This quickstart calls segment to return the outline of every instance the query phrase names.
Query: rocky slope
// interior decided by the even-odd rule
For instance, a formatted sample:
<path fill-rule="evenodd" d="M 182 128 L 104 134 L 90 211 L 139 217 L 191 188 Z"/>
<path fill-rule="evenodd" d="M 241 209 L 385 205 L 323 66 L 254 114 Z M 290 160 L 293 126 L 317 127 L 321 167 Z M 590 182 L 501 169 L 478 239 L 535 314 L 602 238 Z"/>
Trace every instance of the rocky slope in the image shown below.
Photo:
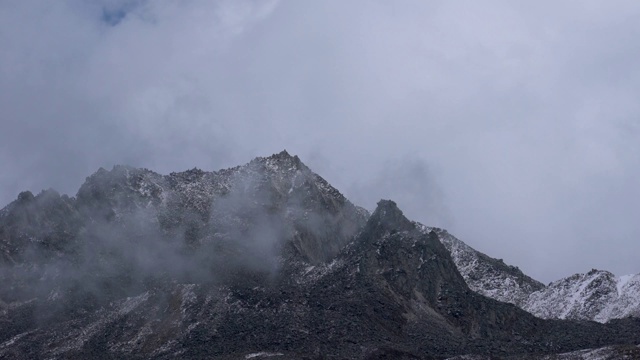
<path fill-rule="evenodd" d="M 577 274 L 550 284 L 542 290 L 532 293 L 521 306 L 526 310 L 537 316 L 544 318 L 591 320 L 602 322 L 631 316 L 640 317 L 640 275 L 626 276 L 617 279 L 611 272 L 597 270 L 593 270 L 585 274 Z"/>
<path fill-rule="evenodd" d="M 470 289 L 443 238 L 446 233 L 407 220 L 393 201 L 381 201 L 372 215 L 357 207 L 296 158 L 284 152 L 235 168 L 213 172 L 195 170 L 163 176 L 147 170 L 119 167 L 91 175 L 73 199 L 48 190 L 35 196 L 26 192 L 0 212 L 1 273 L 0 359 L 173 358 L 278 358 L 431 359 L 473 354 L 501 357 L 552 354 L 619 344 L 635 344 L 640 337 L 640 319 L 623 319 L 606 324 L 539 319 L 516 307 L 478 294 Z M 479 257 L 497 269 L 507 267 L 524 286 L 537 284 L 506 265 Z"/>
<path fill-rule="evenodd" d="M 540 360 L 611 360 L 626 359 L 631 360 L 640 359 L 640 346 L 628 345 L 626 346 L 610 346 L 594 349 L 587 349 L 551 355 L 536 355 L 532 356 L 522 355 L 506 357 L 505 359 L 522 360 L 531 360 L 535 359 Z M 489 356 L 475 355 L 463 355 L 446 359 L 449 360 L 493 360 L 493 358 Z"/>
<path fill-rule="evenodd" d="M 505 264 L 503 260 L 492 258 L 472 248 L 443 229 L 433 228 L 422 226 L 423 232 L 434 231 L 450 253 L 459 271 L 471 289 L 476 292 L 499 301 L 511 303 L 519 306 L 528 299 L 531 293 L 544 289 L 544 285 L 524 274 L 519 268 Z"/>
<path fill-rule="evenodd" d="M 601 322 L 628 317 L 640 317 L 640 275 L 630 275 L 617 278 L 609 271 L 593 270 L 586 274 L 578 274 L 553 282 L 547 286 L 525 275 L 516 267 L 505 264 L 502 260 L 492 258 L 472 248 L 443 229 L 432 228 L 421 225 L 423 232 L 435 231 L 440 240 L 450 252 L 453 260 L 469 287 L 475 292 L 497 300 L 514 304 L 539 317 L 549 319 L 591 320 Z"/>

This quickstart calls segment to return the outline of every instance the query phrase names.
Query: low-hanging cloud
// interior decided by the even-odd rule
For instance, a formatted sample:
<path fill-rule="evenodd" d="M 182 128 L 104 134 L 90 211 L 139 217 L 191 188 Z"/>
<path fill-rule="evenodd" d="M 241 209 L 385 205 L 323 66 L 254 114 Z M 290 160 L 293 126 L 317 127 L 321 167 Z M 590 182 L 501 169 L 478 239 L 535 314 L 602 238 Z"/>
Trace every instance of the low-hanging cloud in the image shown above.
<path fill-rule="evenodd" d="M 234 165 L 286 148 L 356 201 L 370 208 L 381 191 L 405 200 L 414 219 L 430 225 L 430 219 L 441 218 L 451 232 L 480 250 L 518 266 L 543 282 L 597 266 L 621 274 L 639 272 L 636 256 L 640 229 L 634 214 L 640 213 L 640 191 L 635 183 L 640 173 L 639 119 L 640 74 L 637 69 L 640 4 L 634 1 L 607 2 L 538 2 L 528 4 L 499 1 L 476 3 L 469 1 L 338 2 L 260 1 L 66 1 L 11 1 L 0 4 L 0 148 L 0 200 L 5 205 L 21 191 L 52 187 L 72 195 L 86 176 L 99 167 L 122 162 L 166 173 L 196 166 L 213 170 Z M 429 169 L 428 184 L 421 189 L 414 180 L 396 181 L 384 174 L 388 169 L 420 179 L 411 169 Z M 410 166 L 398 169 L 388 165 L 397 159 L 410 159 Z"/>
<path fill-rule="evenodd" d="M 418 159 L 402 158 L 392 160 L 382 164 L 384 168 L 379 173 L 367 178 L 359 179 L 358 183 L 346 189 L 353 201 L 370 209 L 374 208 L 376 204 L 370 202 L 375 199 L 393 199 L 409 219 L 418 219 L 432 226 L 447 228 L 454 226 L 453 218 L 445 202 L 440 182 L 433 170 L 427 167 L 425 163 Z"/>

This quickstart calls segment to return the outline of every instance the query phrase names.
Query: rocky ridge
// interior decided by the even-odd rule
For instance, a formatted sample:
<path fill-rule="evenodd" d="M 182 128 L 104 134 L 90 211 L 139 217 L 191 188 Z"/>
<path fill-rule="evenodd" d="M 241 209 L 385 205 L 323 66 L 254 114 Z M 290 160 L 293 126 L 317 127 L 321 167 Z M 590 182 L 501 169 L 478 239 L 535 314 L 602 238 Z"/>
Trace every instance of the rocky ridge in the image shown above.
<path fill-rule="evenodd" d="M 526 275 L 517 267 L 505 264 L 503 260 L 492 258 L 472 248 L 443 229 L 432 228 L 421 225 L 424 232 L 434 231 L 450 253 L 454 262 L 470 288 L 475 292 L 499 301 L 511 303 L 520 306 L 528 299 L 531 294 L 545 288 L 543 284 Z"/>
<path fill-rule="evenodd" d="M 1 275 L 4 286 L 0 292 L 0 359 L 171 358 L 311 358 L 414 359 L 445 358 L 465 354 L 502 357 L 539 356 L 619 344 L 635 344 L 640 336 L 640 319 L 623 319 L 604 324 L 539 319 L 509 303 L 500 302 L 472 291 L 467 284 L 473 271 L 461 272 L 459 249 L 467 249 L 441 230 L 428 228 L 407 219 L 393 201 L 381 201 L 372 215 L 354 205 L 296 158 L 284 152 L 235 168 L 213 172 L 195 170 L 163 176 L 147 170 L 119 166 L 110 171 L 101 170 L 89 177 L 74 199 L 49 191 L 34 196 L 26 192 L 0 212 Z M 491 269 L 506 269 L 523 288 L 537 283 L 501 262 L 476 255 L 476 264 L 485 261 Z"/>
<path fill-rule="evenodd" d="M 502 260 L 492 258 L 472 248 L 443 229 L 433 228 L 420 225 L 423 232 L 435 231 L 441 241 L 449 251 L 458 269 L 471 289 L 480 294 L 501 301 L 511 303 L 541 318 L 554 319 L 592 320 L 604 323 L 611 320 L 629 317 L 640 317 L 640 274 L 618 277 L 607 271 L 593 270 L 585 274 L 576 274 L 545 285 L 529 277 L 516 267 L 505 264 Z"/>
<path fill-rule="evenodd" d="M 578 274 L 553 282 L 543 289 L 532 293 L 522 305 L 524 309 L 541 318 L 575 319 L 580 320 L 592 320 L 600 322 L 606 322 L 612 319 L 618 319 L 633 316 L 640 317 L 640 275 L 631 275 L 617 278 L 609 271 L 593 270 L 585 274 Z"/>

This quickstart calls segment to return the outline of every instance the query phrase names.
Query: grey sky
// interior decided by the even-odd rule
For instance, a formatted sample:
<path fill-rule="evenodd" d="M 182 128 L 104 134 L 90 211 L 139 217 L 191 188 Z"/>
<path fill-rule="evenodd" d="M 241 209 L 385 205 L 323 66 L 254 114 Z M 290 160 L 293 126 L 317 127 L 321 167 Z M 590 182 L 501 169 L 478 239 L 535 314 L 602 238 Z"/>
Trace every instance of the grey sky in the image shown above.
<path fill-rule="evenodd" d="M 640 186 L 640 20 L 639 1 L 603 1 L 293 1 L 222 0 L 150 1 L 6 1 L 0 2 L 0 203 L 4 206 L 26 188 L 35 192 L 50 187 L 73 195 L 86 176 L 103 167 L 126 163 L 165 173 L 196 167 L 214 171 L 287 148 L 357 203 L 371 209 L 380 197 L 395 199 L 408 216 L 426 224 L 444 227 L 473 247 L 515 265 L 544 282 L 593 268 L 608 269 L 619 275 L 640 272 Z"/>

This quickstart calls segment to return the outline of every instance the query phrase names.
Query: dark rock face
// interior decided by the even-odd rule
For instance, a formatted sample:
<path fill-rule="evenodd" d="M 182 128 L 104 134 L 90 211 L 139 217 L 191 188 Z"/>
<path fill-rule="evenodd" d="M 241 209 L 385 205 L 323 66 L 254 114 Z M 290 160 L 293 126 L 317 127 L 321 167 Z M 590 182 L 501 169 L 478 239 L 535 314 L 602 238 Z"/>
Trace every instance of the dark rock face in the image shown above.
<path fill-rule="evenodd" d="M 81 225 L 81 221 L 74 206 L 73 200 L 50 189 L 42 192 L 36 196 L 29 192 L 20 193 L 18 199 L 3 209 L 1 217 L 2 221 L 2 227 L 0 227 L 0 242 L 3 251 L 0 255 L 0 263 L 7 264 L 15 264 L 22 261 L 24 257 L 25 245 L 31 242 L 39 242 L 38 250 L 46 252 L 46 256 L 55 256 L 62 252 L 69 251 L 67 245 L 72 242 Z"/>
<path fill-rule="evenodd" d="M 111 171 L 101 170 L 87 179 L 75 199 L 62 196 L 24 193 L 0 213 L 0 231 L 3 254 L 2 281 L 6 285 L 0 295 L 0 358 L 22 359 L 151 358 L 272 358 L 281 359 L 359 358 L 364 359 L 427 359 L 469 354 L 508 356 L 557 353 L 615 344 L 631 344 L 640 340 L 640 321 L 631 319 L 602 323 L 541 320 L 510 304 L 489 299 L 470 290 L 438 233 L 406 219 L 394 202 L 383 199 L 372 215 L 352 204 L 296 158 L 285 152 L 235 168 L 214 172 L 195 170 L 162 176 L 146 170 L 118 166 Z"/>

